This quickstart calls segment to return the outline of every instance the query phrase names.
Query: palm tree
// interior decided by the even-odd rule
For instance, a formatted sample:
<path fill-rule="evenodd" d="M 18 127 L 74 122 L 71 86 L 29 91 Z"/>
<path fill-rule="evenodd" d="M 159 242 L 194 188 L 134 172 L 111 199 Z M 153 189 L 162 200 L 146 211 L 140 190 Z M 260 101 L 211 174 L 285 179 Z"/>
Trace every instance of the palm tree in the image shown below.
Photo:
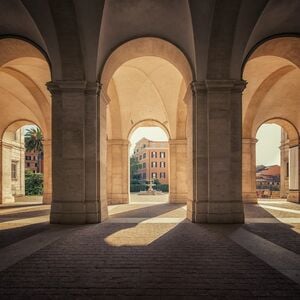
<path fill-rule="evenodd" d="M 42 171 L 41 170 L 41 162 L 43 158 L 43 135 L 41 129 L 38 127 L 33 128 L 27 129 L 26 133 L 25 134 L 25 147 L 27 152 L 36 152 L 38 155 L 38 172 Z"/>

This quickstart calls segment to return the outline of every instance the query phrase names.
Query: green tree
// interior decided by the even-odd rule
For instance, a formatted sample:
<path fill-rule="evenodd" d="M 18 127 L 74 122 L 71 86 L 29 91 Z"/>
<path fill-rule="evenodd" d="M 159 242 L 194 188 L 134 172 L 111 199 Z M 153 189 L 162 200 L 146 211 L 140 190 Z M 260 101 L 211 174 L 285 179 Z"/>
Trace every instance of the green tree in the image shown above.
<path fill-rule="evenodd" d="M 43 158 L 43 135 L 41 129 L 38 127 L 34 127 L 36 128 L 31 128 L 26 130 L 25 137 L 25 148 L 27 152 L 33 152 L 37 153 L 38 159 L 38 172 L 41 172 L 41 166 Z"/>
<path fill-rule="evenodd" d="M 139 165 L 137 157 L 136 158 L 133 154 L 130 158 L 130 181 L 132 182 L 133 180 L 137 180 L 138 178 L 138 174 L 137 172 L 139 168 Z"/>
<path fill-rule="evenodd" d="M 27 130 L 25 134 L 25 145 L 26 151 L 30 152 L 32 151 L 40 153 L 44 152 L 43 151 L 43 135 L 41 129 L 38 127 L 34 128 L 27 129 Z"/>
<path fill-rule="evenodd" d="M 25 173 L 25 195 L 42 195 L 43 193 L 43 174 L 39 173 L 33 173 L 32 171 L 28 170 Z"/>

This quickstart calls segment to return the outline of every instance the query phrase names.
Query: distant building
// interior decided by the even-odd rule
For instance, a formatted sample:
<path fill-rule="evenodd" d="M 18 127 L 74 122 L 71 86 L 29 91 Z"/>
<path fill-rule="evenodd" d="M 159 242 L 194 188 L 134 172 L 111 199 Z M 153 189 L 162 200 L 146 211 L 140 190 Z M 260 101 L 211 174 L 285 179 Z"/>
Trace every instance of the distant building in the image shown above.
<path fill-rule="evenodd" d="M 149 181 L 151 179 L 158 179 L 161 184 L 168 184 L 169 178 L 168 170 L 169 168 L 168 162 L 169 158 L 169 143 L 162 141 L 153 141 L 143 138 L 136 143 L 133 154 L 136 158 L 139 164 L 139 168 L 137 172 L 139 180 Z"/>
<path fill-rule="evenodd" d="M 256 174 L 256 183 L 257 189 L 279 190 L 280 186 L 280 166 L 276 165 L 272 165 L 274 166 L 269 166 L 262 169 L 262 167 Z"/>
<path fill-rule="evenodd" d="M 41 157 L 39 153 L 35 152 L 26 152 L 25 155 L 25 170 L 30 170 L 34 173 L 43 173 L 43 162 Z"/>

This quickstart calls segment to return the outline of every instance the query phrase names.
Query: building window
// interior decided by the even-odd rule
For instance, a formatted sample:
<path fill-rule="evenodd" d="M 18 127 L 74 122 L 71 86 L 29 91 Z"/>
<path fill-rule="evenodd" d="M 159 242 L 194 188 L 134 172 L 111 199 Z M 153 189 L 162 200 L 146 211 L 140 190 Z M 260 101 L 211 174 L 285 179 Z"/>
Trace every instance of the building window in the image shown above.
<path fill-rule="evenodd" d="M 143 153 L 143 158 L 146 158 L 146 153 Z"/>
<path fill-rule="evenodd" d="M 289 164 L 287 161 L 286 172 L 286 177 L 289 177 Z"/>
<path fill-rule="evenodd" d="M 151 157 L 153 158 L 157 158 L 157 152 L 153 152 L 155 151 L 151 152 Z"/>
<path fill-rule="evenodd" d="M 13 161 L 11 164 L 11 177 L 13 180 L 17 180 L 17 162 Z"/>
<path fill-rule="evenodd" d="M 165 172 L 161 172 L 160 174 L 160 178 L 166 178 L 166 173 Z"/>
<path fill-rule="evenodd" d="M 157 162 L 151 162 L 151 167 L 156 168 L 157 166 Z"/>
<path fill-rule="evenodd" d="M 143 173 L 143 179 L 146 179 L 146 173 Z"/>
<path fill-rule="evenodd" d="M 35 167 L 38 167 L 38 163 L 35 163 Z"/>
<path fill-rule="evenodd" d="M 146 144 L 144 144 L 143 147 L 146 148 Z"/>
<path fill-rule="evenodd" d="M 160 158 L 165 158 L 165 152 L 160 152 Z"/>
<path fill-rule="evenodd" d="M 167 167 L 166 166 L 166 162 L 161 161 L 160 163 L 160 167 L 163 168 Z"/>
<path fill-rule="evenodd" d="M 157 178 L 157 173 L 152 173 L 152 178 Z"/>
<path fill-rule="evenodd" d="M 140 155 L 139 158 L 139 160 L 142 160 L 142 155 Z"/>
<path fill-rule="evenodd" d="M 143 163 L 143 168 L 146 168 L 146 163 Z"/>
<path fill-rule="evenodd" d="M 26 166 L 29 167 L 30 167 L 30 163 L 26 163 Z"/>

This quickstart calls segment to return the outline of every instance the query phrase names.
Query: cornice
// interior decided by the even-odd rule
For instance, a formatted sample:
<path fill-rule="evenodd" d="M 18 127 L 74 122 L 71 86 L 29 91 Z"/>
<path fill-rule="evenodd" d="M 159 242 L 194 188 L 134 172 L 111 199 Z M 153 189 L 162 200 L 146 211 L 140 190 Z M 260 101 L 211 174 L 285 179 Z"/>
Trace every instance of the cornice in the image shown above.
<path fill-rule="evenodd" d="M 69 93 L 76 94 L 80 93 L 90 95 L 99 95 L 101 89 L 101 85 L 97 82 L 75 81 L 56 80 L 58 81 L 55 81 L 47 82 L 46 85 L 48 89 L 52 95 L 62 94 Z"/>

